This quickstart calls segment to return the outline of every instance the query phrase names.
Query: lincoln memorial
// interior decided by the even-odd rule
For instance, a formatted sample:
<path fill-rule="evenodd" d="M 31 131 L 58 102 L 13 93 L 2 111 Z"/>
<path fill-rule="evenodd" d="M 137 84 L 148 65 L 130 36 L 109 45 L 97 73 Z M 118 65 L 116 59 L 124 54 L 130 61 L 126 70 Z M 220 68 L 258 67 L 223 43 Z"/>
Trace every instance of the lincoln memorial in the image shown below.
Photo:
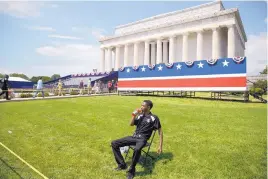
<path fill-rule="evenodd" d="M 104 37 L 99 40 L 100 44 L 101 55 L 100 72 L 117 71 L 120 67 L 146 65 L 164 63 L 168 63 L 192 61 L 224 58 L 226 57 L 231 58 L 240 56 L 244 56 L 245 50 L 245 43 L 247 39 L 238 9 L 237 8 L 225 9 L 221 1 L 215 1 L 198 6 L 158 15 L 123 25 L 117 26 L 113 35 Z"/>

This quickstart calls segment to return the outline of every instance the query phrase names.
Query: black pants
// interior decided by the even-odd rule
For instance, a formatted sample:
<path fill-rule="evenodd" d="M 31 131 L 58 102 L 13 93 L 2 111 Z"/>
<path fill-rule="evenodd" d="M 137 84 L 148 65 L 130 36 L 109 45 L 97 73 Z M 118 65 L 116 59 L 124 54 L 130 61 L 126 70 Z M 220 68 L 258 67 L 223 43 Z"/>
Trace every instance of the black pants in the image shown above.
<path fill-rule="evenodd" d="M 142 148 L 146 145 L 147 142 L 146 139 L 140 138 L 135 138 L 131 136 L 127 136 L 129 137 L 126 137 L 112 141 L 112 148 L 115 158 L 116 161 L 119 167 L 126 165 L 123 157 L 120 151 L 120 147 L 128 146 L 131 145 L 135 145 L 135 148 L 132 159 L 132 162 L 129 169 L 129 172 L 135 173 L 135 167 L 140 157 Z"/>
<path fill-rule="evenodd" d="M 8 89 L 1 89 L 4 91 L 1 93 L 0 94 L 1 97 L 5 92 L 6 96 L 6 100 L 8 100 Z"/>
<path fill-rule="evenodd" d="M 108 89 L 110 94 L 111 93 L 113 89 L 111 88 L 113 87 L 109 87 Z"/>

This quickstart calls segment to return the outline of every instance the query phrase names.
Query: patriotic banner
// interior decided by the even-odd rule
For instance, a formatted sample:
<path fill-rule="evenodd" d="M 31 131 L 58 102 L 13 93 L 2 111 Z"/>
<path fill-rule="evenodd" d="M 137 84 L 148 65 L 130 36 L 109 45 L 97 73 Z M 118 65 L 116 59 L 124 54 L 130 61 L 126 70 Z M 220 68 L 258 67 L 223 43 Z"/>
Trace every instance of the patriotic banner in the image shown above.
<path fill-rule="evenodd" d="M 139 66 L 133 66 L 133 70 L 137 71 L 139 68 Z"/>
<path fill-rule="evenodd" d="M 219 59 L 209 59 L 208 61 L 207 59 L 207 63 L 211 65 L 213 65 L 218 62 L 216 61 Z"/>
<path fill-rule="evenodd" d="M 166 67 L 168 68 L 172 68 L 173 67 L 173 63 L 166 63 Z"/>
<path fill-rule="evenodd" d="M 153 65 L 148 65 L 148 67 L 151 71 L 152 70 L 155 68 L 155 64 L 151 64 Z"/>
<path fill-rule="evenodd" d="M 247 90 L 246 83 L 246 58 L 238 63 L 231 58 L 222 58 L 224 59 L 219 59 L 212 66 L 207 60 L 195 61 L 191 63 L 191 68 L 189 68 L 189 64 L 182 62 L 177 62 L 173 64 L 173 68 L 169 68 L 164 64 L 157 64 L 153 70 L 148 67 L 150 66 L 144 65 L 140 66 L 141 70 L 136 71 L 131 67 L 125 67 L 125 71 L 119 71 L 118 86 L 118 91 L 243 91 Z"/>
<path fill-rule="evenodd" d="M 122 67 L 118 69 L 121 71 L 124 71 L 124 67 Z"/>
<path fill-rule="evenodd" d="M 238 63 L 242 62 L 245 58 L 246 57 L 234 57 L 233 60 L 237 63 Z"/>
<path fill-rule="evenodd" d="M 188 66 L 192 66 L 194 63 L 194 61 L 188 61 L 184 63 Z"/>

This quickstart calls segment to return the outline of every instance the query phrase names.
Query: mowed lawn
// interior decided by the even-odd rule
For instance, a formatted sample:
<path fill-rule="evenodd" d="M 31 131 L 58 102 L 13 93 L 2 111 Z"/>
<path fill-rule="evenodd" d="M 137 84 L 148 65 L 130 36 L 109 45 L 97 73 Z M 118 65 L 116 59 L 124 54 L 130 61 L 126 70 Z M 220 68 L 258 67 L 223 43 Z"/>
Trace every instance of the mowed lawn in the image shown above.
<path fill-rule="evenodd" d="M 266 135 L 267 126 L 266 117 L 266 104 L 215 101 L 195 99 L 150 97 L 131 97 L 108 96 L 104 97 L 96 97 L 48 100 L 40 100 L 24 102 L 0 103 L 0 141 L 49 178 L 62 179 L 116 179 L 127 178 L 124 171 L 119 172 L 112 170 L 116 166 L 110 145 L 112 140 L 133 134 L 134 128 L 129 125 L 132 110 L 140 106 L 143 99 L 151 99 L 154 103 L 153 112 L 159 116 L 164 134 L 163 152 L 159 157 L 156 153 L 159 140 L 157 133 L 151 151 L 152 155 L 156 156 L 157 160 L 153 162 L 150 160 L 144 168 L 138 163 L 137 168 L 137 174 L 135 178 L 174 179 L 206 179 L 216 178 L 220 179 L 239 178 L 267 178 Z M 24 178 L 40 178 L 31 170 L 0 146 L 0 178 L 19 178 L 19 174 Z M 14 173 L 7 165 L 14 169 Z M 128 164 L 132 158 L 128 158 Z"/>

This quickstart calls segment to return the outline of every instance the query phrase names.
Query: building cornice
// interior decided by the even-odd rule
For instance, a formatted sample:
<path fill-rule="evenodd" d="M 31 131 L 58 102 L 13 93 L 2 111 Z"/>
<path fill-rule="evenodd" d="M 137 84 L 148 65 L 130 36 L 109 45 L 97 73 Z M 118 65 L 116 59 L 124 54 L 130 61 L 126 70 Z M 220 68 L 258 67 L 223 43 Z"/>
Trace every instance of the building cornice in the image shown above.
<path fill-rule="evenodd" d="M 243 36 L 245 42 L 247 42 L 247 38 L 243 24 L 241 18 L 238 8 L 236 12 L 235 11 L 236 18 L 239 28 L 240 29 Z"/>
<path fill-rule="evenodd" d="M 127 24 L 116 26 L 115 29 L 124 28 L 122 27 L 127 27 L 141 23 L 147 22 L 149 21 L 158 19 L 173 15 L 178 14 L 184 13 L 190 11 L 194 10 L 199 9 L 210 6 L 221 3 L 221 7 L 223 7 L 222 3 L 220 2 L 222 1 L 213 1 L 215 2 L 211 2 L 204 4 L 203 4 L 196 6 L 188 8 L 186 8 L 181 10 L 165 13 L 161 14 L 147 18 L 133 22 Z"/>
<path fill-rule="evenodd" d="M 200 17 L 190 18 L 192 19 L 187 19 L 177 22 L 163 24 L 160 26 L 154 27 L 149 29 L 143 29 L 139 31 L 136 31 L 131 33 L 127 33 L 123 35 L 116 35 L 108 37 L 104 37 L 99 40 L 99 42 L 103 42 L 108 40 L 115 39 L 121 37 L 126 37 L 131 35 L 140 33 L 154 30 L 168 27 L 176 25 L 184 24 L 187 23 L 197 21 L 214 17 L 217 17 L 234 13 L 238 12 L 237 11 L 236 7 L 231 9 L 225 10 L 217 12 L 212 14 L 208 14 Z M 242 35 L 245 36 L 245 34 Z"/>

